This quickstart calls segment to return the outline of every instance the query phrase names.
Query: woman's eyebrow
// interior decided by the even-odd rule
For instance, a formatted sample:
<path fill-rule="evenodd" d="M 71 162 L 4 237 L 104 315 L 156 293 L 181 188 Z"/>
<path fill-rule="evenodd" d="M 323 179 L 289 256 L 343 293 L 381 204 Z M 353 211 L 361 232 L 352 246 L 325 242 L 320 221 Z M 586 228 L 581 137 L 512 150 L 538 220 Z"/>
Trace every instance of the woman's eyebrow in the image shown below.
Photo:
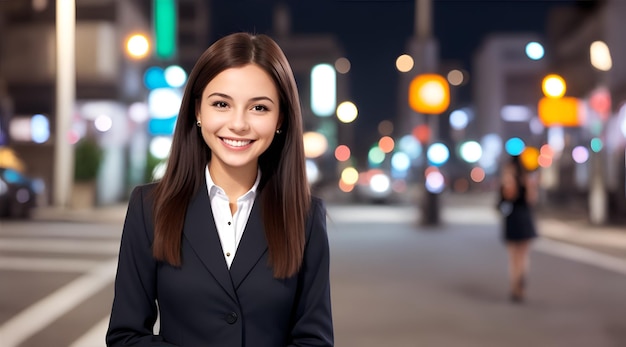
<path fill-rule="evenodd" d="M 266 100 L 272 103 L 273 104 L 275 104 L 273 100 L 269 97 L 265 96 L 258 96 L 260 97 L 255 97 L 250 99 L 250 101 L 257 101 Z"/>
<path fill-rule="evenodd" d="M 266 100 L 274 104 L 276 103 L 269 97 L 265 96 L 257 96 L 259 97 L 254 97 L 249 99 L 249 101 L 255 102 L 263 100 Z M 215 96 L 225 98 L 231 100 L 234 98 L 226 94 L 217 92 L 215 92 L 210 94 L 207 98 L 213 97 Z"/>
<path fill-rule="evenodd" d="M 229 95 L 217 92 L 213 93 L 212 93 L 206 97 L 209 98 L 215 96 L 225 98 L 232 100 L 233 98 L 230 96 Z"/>

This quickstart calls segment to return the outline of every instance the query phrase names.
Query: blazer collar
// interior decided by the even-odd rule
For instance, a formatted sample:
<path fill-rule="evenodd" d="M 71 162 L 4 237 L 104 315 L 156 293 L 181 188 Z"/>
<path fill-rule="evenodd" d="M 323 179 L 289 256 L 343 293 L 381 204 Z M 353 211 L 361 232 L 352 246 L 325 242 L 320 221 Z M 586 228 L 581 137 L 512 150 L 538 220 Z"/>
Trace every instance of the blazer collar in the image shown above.
<path fill-rule="evenodd" d="M 230 269 L 230 274 L 236 290 L 249 273 L 257 264 L 267 250 L 268 247 L 263 225 L 259 195 L 259 193 L 256 198 L 245 228 Z M 267 264 L 259 264 L 259 266 L 270 266 Z"/>
<path fill-rule="evenodd" d="M 222 251 L 218 233 L 215 224 L 206 185 L 202 185 L 191 200 L 187 210 L 183 234 L 190 244 L 195 253 L 200 259 L 204 265 L 217 281 L 235 301 L 237 297 L 235 291 L 262 257 L 268 248 L 262 220 L 259 193 L 255 201 L 253 207 L 229 271 Z M 270 266 L 265 263 L 260 266 Z"/>
<path fill-rule="evenodd" d="M 217 230 L 215 225 L 209 198 L 207 190 L 204 184 L 194 195 L 189 204 L 186 214 L 183 235 L 189 242 L 196 255 L 216 280 L 224 289 L 233 300 L 237 298 L 223 254 Z"/>

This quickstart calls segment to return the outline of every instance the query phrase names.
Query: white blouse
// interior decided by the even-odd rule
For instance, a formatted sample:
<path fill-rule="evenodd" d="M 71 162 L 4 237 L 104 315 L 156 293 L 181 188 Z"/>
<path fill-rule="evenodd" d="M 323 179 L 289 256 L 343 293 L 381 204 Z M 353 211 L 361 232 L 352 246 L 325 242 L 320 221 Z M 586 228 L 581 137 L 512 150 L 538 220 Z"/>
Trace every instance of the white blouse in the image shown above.
<path fill-rule="evenodd" d="M 256 192 L 260 181 L 261 173 L 259 170 L 254 184 L 250 190 L 243 195 L 237 198 L 237 209 L 233 216 L 229 206 L 229 198 L 221 187 L 217 186 L 212 179 L 207 165 L 205 173 L 207 187 L 214 219 L 217 228 L 222 250 L 229 270 L 235 256 L 238 245 L 241 239 L 252 209 L 256 195 Z"/>

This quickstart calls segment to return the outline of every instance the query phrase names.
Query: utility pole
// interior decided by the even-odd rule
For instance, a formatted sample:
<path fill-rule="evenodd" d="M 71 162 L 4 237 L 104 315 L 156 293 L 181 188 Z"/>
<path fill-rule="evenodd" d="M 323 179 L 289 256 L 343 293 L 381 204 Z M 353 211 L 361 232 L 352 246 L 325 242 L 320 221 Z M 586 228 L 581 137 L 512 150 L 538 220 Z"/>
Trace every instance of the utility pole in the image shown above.
<path fill-rule="evenodd" d="M 409 49 L 416 62 L 414 69 L 415 74 L 433 73 L 437 71 L 438 65 L 438 46 L 436 40 L 432 37 L 433 0 L 416 0 L 415 7 L 415 31 L 414 36 L 410 42 Z M 422 193 L 420 203 L 421 217 L 421 223 L 425 225 L 436 225 L 440 223 L 439 195 L 428 191 L 424 185 L 422 187 Z M 422 114 L 424 123 L 427 124 L 430 130 L 430 134 L 427 146 L 431 145 L 439 136 L 438 116 L 432 115 Z M 429 165 L 426 159 L 425 165 Z"/>
<path fill-rule="evenodd" d="M 53 200 L 55 207 L 67 208 L 71 194 L 74 168 L 74 158 L 73 147 L 69 142 L 68 137 L 74 112 L 76 88 L 75 53 L 76 7 L 75 0 L 56 0 L 56 81 L 55 142 Z"/>

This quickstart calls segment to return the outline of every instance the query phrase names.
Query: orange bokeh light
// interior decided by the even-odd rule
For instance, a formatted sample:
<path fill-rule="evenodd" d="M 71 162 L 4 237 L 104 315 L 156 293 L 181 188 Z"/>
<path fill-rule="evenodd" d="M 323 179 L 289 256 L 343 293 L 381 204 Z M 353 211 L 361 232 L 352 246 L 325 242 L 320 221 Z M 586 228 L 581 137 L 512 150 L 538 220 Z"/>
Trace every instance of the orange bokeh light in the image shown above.
<path fill-rule="evenodd" d="M 379 141 L 378 144 L 379 148 L 385 153 L 389 153 L 392 152 L 395 146 L 395 142 L 394 141 L 391 137 L 387 136 L 383 136 Z"/>
<path fill-rule="evenodd" d="M 344 180 L 340 180 L 338 184 L 340 190 L 347 193 L 350 192 L 354 189 L 354 185 L 348 184 L 343 181 Z"/>
<path fill-rule="evenodd" d="M 338 161 L 342 162 L 346 161 L 350 159 L 351 153 L 350 149 L 348 146 L 344 145 L 339 145 L 335 150 L 335 157 Z"/>

